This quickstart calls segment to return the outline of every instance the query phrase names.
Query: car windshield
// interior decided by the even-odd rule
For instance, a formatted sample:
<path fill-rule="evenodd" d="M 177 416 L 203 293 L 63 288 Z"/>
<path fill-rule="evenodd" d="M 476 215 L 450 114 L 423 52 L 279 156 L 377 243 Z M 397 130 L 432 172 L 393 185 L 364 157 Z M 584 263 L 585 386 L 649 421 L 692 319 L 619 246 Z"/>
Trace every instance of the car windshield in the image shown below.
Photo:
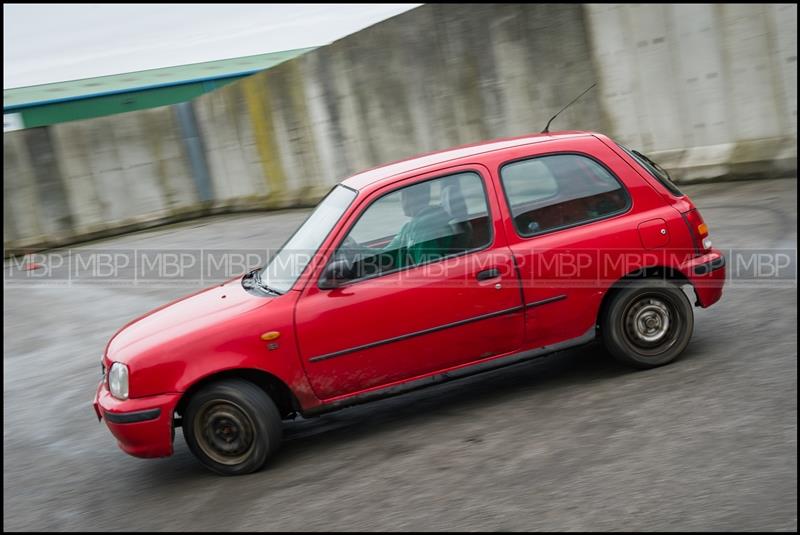
<path fill-rule="evenodd" d="M 339 185 L 332 189 L 300 227 L 273 257 L 260 273 L 258 279 L 260 285 L 265 289 L 274 293 L 284 293 L 291 288 L 315 254 L 336 223 L 357 195 L 355 190 Z"/>

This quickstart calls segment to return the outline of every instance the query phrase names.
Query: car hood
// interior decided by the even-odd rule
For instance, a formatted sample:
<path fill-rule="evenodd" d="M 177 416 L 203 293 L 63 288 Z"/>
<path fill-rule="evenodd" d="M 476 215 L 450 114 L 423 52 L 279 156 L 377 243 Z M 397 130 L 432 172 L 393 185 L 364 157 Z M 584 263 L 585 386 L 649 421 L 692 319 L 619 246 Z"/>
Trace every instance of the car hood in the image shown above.
<path fill-rule="evenodd" d="M 267 306 L 273 298 L 251 294 L 241 286 L 241 276 L 227 282 L 184 297 L 153 310 L 129 323 L 117 332 L 110 341 L 106 349 L 106 355 L 110 360 L 124 362 L 128 361 L 131 357 L 162 348 L 166 348 L 170 343 L 180 343 L 188 336 L 195 338 L 204 332 L 215 329 L 256 308 Z"/>

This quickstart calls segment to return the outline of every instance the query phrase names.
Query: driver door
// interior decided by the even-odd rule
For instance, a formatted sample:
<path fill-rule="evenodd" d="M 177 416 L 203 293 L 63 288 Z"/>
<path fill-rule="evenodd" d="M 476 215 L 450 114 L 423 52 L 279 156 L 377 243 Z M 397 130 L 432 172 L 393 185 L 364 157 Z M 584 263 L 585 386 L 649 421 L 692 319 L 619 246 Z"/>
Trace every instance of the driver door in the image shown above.
<path fill-rule="evenodd" d="M 302 361 L 315 394 L 325 400 L 369 390 L 514 351 L 521 346 L 524 326 L 520 288 L 510 251 L 506 243 L 493 186 L 483 178 L 490 175 L 482 166 L 472 165 L 442 173 L 416 177 L 375 192 L 355 216 L 332 258 L 346 256 L 345 248 L 354 248 L 362 258 L 392 258 L 396 260 L 351 271 L 351 278 L 332 289 L 321 289 L 318 284 L 322 266 L 304 289 L 296 307 L 296 329 Z M 415 187 L 428 190 L 427 205 L 410 216 L 404 212 L 403 196 L 412 197 L 407 190 Z M 397 263 L 403 251 L 387 250 L 400 234 L 406 236 L 406 247 L 416 252 Z M 419 255 L 420 246 L 416 241 L 424 240 L 425 255 Z"/>

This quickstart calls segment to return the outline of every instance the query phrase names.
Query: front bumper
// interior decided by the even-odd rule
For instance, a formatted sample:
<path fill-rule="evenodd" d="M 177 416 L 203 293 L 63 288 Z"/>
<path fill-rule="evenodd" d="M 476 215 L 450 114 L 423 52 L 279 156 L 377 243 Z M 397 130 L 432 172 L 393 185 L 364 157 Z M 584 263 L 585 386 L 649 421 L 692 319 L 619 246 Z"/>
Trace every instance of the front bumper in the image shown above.
<path fill-rule="evenodd" d="M 179 392 L 126 400 L 118 400 L 111 395 L 102 381 L 97 390 L 93 404 L 98 419 L 105 420 L 107 426 L 118 442 L 119 447 L 128 454 L 142 458 L 165 457 L 172 454 L 174 433 L 173 414 L 181 395 Z"/>
<path fill-rule="evenodd" d="M 718 249 L 711 249 L 709 253 L 692 259 L 686 262 L 681 266 L 681 270 L 693 285 L 697 298 L 696 304 L 704 308 L 708 307 L 720 300 L 726 277 L 725 257 Z"/>

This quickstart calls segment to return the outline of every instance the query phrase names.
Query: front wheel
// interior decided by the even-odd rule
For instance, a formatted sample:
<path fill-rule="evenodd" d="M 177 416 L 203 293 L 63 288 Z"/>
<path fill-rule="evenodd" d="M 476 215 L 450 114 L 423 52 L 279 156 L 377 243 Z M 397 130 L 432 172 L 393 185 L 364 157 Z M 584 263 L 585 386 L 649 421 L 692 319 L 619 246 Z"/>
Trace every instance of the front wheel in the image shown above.
<path fill-rule="evenodd" d="M 674 360 L 687 347 L 693 332 L 693 310 L 688 298 L 680 288 L 674 284 L 659 280 L 635 280 L 616 290 L 604 312 L 600 323 L 602 339 L 607 350 L 619 361 L 640 368 L 650 368 L 666 364 Z"/>
<path fill-rule="evenodd" d="M 260 469 L 271 455 L 277 451 L 282 437 L 282 429 L 280 415 L 272 399 L 259 387 L 248 381 L 237 379 L 229 379 L 212 384 L 195 394 L 189 402 L 183 421 L 184 436 L 191 451 L 205 466 L 222 475 L 240 475 L 250 473 Z"/>

